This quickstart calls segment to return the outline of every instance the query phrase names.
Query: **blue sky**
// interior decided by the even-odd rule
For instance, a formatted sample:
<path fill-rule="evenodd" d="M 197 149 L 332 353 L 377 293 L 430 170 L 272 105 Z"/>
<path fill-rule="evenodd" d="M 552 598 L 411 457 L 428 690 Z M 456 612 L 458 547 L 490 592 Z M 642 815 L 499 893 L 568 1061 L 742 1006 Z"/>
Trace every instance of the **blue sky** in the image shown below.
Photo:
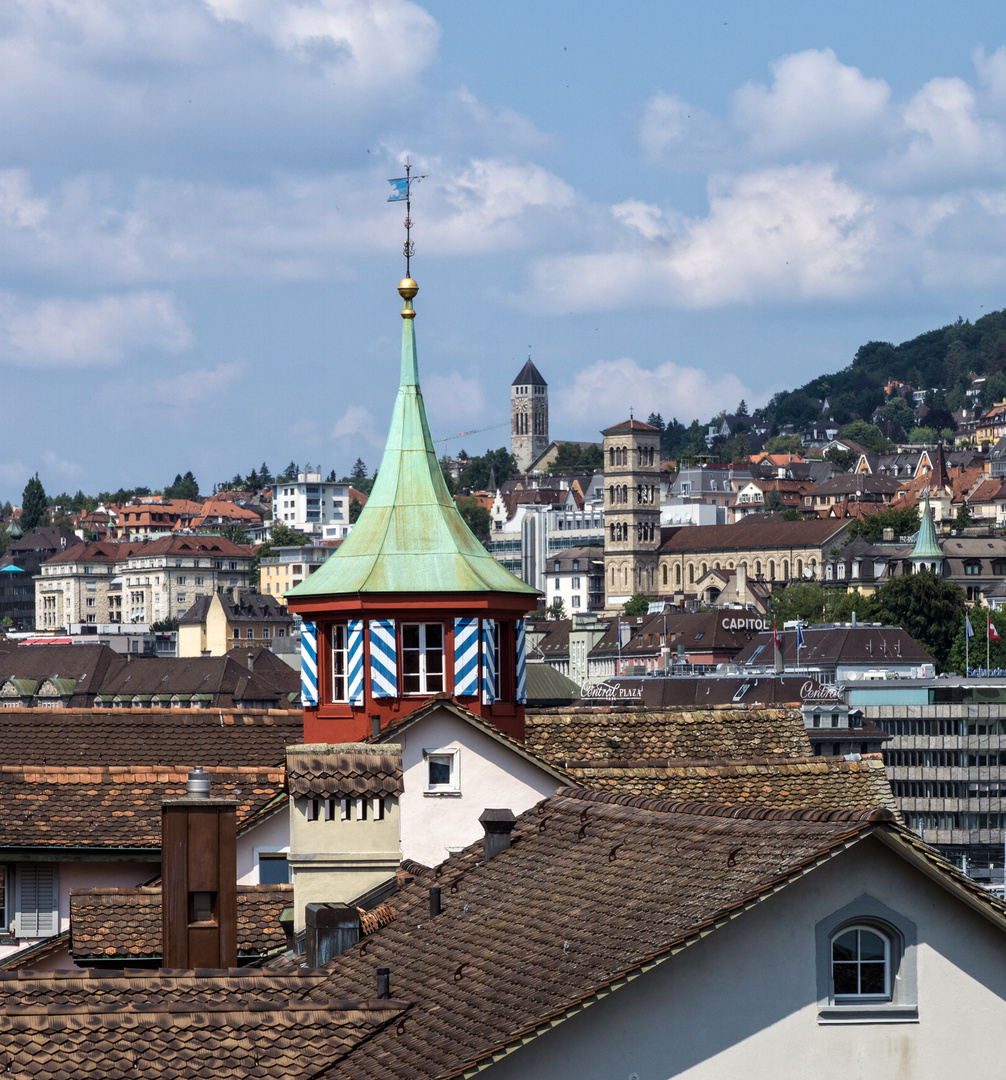
<path fill-rule="evenodd" d="M 912 3 L 510 4 L 344 0 L 0 0 L 0 348 L 6 437 L 0 450 L 0 496 L 15 501 L 36 469 L 49 493 L 163 484 L 191 468 L 204 490 L 265 460 L 276 470 L 292 459 L 347 473 L 357 455 L 376 467 L 397 382 L 403 207 L 384 201 L 406 155 L 425 174 L 413 204 L 420 372 L 435 439 L 478 427 L 490 430 L 440 446 L 475 453 L 508 441 L 508 385 L 530 351 L 550 386 L 552 437 L 588 440 L 633 409 L 691 421 L 844 367 L 867 339 L 896 340 L 1006 305 L 1006 32 L 1001 5 Z"/>

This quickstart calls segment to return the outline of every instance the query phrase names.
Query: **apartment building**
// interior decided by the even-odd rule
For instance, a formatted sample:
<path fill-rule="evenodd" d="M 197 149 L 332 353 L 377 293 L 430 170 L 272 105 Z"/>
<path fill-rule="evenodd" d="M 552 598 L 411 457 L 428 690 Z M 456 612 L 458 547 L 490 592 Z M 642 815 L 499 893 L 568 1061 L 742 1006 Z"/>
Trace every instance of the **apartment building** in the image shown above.
<path fill-rule="evenodd" d="M 260 591 L 285 604 L 285 593 L 309 576 L 330 557 L 335 547 L 320 545 L 277 547 L 274 555 L 262 559 L 260 563 Z"/>
<path fill-rule="evenodd" d="M 298 474 L 296 481 L 285 481 L 273 485 L 273 520 L 284 524 L 298 531 L 322 537 L 324 525 L 349 527 L 350 486 L 348 482 L 323 481 L 321 472 L 306 471 Z"/>

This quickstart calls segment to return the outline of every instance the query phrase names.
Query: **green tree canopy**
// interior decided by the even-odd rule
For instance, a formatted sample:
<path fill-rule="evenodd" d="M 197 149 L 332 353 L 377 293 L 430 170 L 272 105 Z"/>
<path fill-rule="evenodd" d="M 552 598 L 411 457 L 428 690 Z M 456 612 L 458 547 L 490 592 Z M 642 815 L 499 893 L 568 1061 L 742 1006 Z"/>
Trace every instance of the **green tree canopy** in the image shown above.
<path fill-rule="evenodd" d="M 763 448 L 766 453 L 773 454 L 789 453 L 803 455 L 805 447 L 799 437 L 795 435 L 776 435 L 766 441 Z"/>
<path fill-rule="evenodd" d="M 555 460 L 549 465 L 547 471 L 551 473 L 578 472 L 593 472 L 603 469 L 604 461 L 601 446 L 591 445 L 584 447 L 577 443 L 564 442 L 559 444 Z"/>
<path fill-rule="evenodd" d="M 935 444 L 939 439 L 938 431 L 932 428 L 926 426 L 924 427 L 914 427 L 908 433 L 909 442 L 915 444 L 924 444 L 928 445 Z"/>
<path fill-rule="evenodd" d="M 952 646 L 956 635 L 963 624 L 967 606 L 965 592 L 961 587 L 930 571 L 921 572 L 897 577 L 883 585 L 873 597 L 872 612 L 867 616 L 876 621 L 901 627 L 933 656 L 939 671 L 947 671 Z"/>
<path fill-rule="evenodd" d="M 627 616 L 637 616 L 646 615 L 652 598 L 642 593 L 635 593 L 623 606 L 623 613 Z"/>
<path fill-rule="evenodd" d="M 348 509 L 348 518 L 350 524 L 355 524 L 359 517 L 362 510 L 362 505 L 356 497 L 352 497 L 350 501 Z"/>
<path fill-rule="evenodd" d="M 481 540 L 487 538 L 491 530 L 492 520 L 490 513 L 478 500 L 470 496 L 462 496 L 455 501 L 460 514 L 474 535 Z"/>
<path fill-rule="evenodd" d="M 20 521 L 20 527 L 23 533 L 27 534 L 41 525 L 48 523 L 50 518 L 47 498 L 42 484 L 36 471 L 35 477 L 30 478 L 23 491 L 22 498 L 22 509 Z"/>
<path fill-rule="evenodd" d="M 190 469 L 183 476 L 177 473 L 174 483 L 164 488 L 163 494 L 166 498 L 175 499 L 184 499 L 193 500 L 199 497 L 199 485 Z M 240 476 L 237 476 L 238 483 L 242 483 Z"/>
<path fill-rule="evenodd" d="M 363 460 L 358 457 L 355 462 L 350 475 L 352 479 L 361 479 L 367 477 L 367 469 Z"/>
<path fill-rule="evenodd" d="M 954 524 L 954 529 L 963 529 L 972 525 L 973 521 L 969 506 L 965 499 L 959 508 L 955 517 Z"/>
<path fill-rule="evenodd" d="M 837 446 L 833 446 L 824 452 L 823 458 L 832 463 L 839 469 L 844 472 L 848 472 L 852 470 L 858 459 L 857 455 L 854 451 L 842 449 Z"/>
<path fill-rule="evenodd" d="M 876 418 L 882 421 L 895 423 L 904 428 L 906 432 L 914 426 L 916 422 L 915 414 L 913 409 L 903 397 L 893 397 L 888 403 L 879 409 L 876 414 Z"/>
<path fill-rule="evenodd" d="M 823 586 L 816 582 L 802 582 L 791 584 L 773 592 L 771 598 L 771 608 L 780 628 L 785 622 L 799 619 L 808 622 L 820 622 L 824 618 L 826 607 L 826 594 Z"/>
<path fill-rule="evenodd" d="M 490 471 L 494 472 L 497 486 L 501 486 L 512 476 L 519 472 L 515 456 L 505 447 L 501 447 L 496 450 L 487 450 L 483 456 L 470 458 L 460 477 L 460 484 L 462 488 L 472 491 L 485 490 L 488 483 Z"/>
<path fill-rule="evenodd" d="M 894 450 L 894 444 L 882 434 L 879 428 L 862 420 L 856 420 L 842 428 L 839 434 L 839 438 L 846 438 L 854 441 L 865 447 L 875 454 L 888 453 Z"/>
<path fill-rule="evenodd" d="M 564 604 L 562 597 L 557 596 L 545 610 L 548 618 L 555 621 L 564 619 L 566 616 Z"/>
<path fill-rule="evenodd" d="M 857 519 L 851 522 L 847 534 L 850 539 L 860 536 L 873 543 L 881 542 L 885 528 L 891 528 L 896 542 L 901 537 L 916 534 L 920 525 L 920 517 L 918 507 L 907 509 L 888 509 L 864 519 Z"/>

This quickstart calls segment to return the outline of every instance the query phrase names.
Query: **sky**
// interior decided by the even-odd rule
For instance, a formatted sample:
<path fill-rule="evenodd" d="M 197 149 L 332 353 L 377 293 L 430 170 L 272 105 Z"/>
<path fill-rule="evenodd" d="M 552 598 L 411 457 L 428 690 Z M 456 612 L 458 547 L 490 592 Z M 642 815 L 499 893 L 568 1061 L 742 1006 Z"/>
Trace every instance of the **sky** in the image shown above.
<path fill-rule="evenodd" d="M 413 196 L 420 376 L 437 449 L 474 454 L 509 443 L 509 385 L 529 354 L 549 385 L 552 439 L 599 439 L 599 429 L 635 414 L 703 420 L 847 366 L 865 341 L 894 341 L 1006 306 L 1006 20 L 1001 3 L 750 1 L 490 4 L 473 0 L 0 0 L 0 371 L 4 438 L 0 447 L 0 497 L 15 502 L 36 470 L 48 493 L 161 487 L 191 469 L 204 492 L 266 461 L 275 472 L 292 460 L 345 475 L 359 456 L 372 472 L 379 462 L 398 380 L 404 204 L 385 201 L 407 155 L 422 179 Z"/>

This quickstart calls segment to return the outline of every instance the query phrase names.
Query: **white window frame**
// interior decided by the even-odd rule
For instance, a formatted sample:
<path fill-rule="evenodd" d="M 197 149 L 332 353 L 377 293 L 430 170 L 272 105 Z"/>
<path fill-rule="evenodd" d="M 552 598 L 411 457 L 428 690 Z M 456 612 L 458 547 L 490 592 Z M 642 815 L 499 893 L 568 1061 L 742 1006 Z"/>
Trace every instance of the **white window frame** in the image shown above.
<path fill-rule="evenodd" d="M 332 702 L 348 702 L 348 626 L 345 622 L 331 625 L 328 636 L 330 655 L 330 664 L 329 697 Z"/>
<path fill-rule="evenodd" d="M 255 864 L 255 884 L 262 884 L 260 868 L 263 860 L 269 861 L 271 859 L 277 860 L 282 858 L 287 860 L 289 871 L 289 858 L 290 848 L 288 844 L 287 846 L 282 848 L 272 847 L 257 847 L 253 848 L 253 852 Z"/>
<path fill-rule="evenodd" d="M 447 637 L 444 624 L 439 622 L 422 623 L 418 622 L 402 623 L 401 651 L 402 663 L 402 696 L 437 693 L 443 692 L 446 686 L 446 657 Z M 440 635 L 439 649 L 432 649 L 427 644 L 427 629 L 430 625 L 438 628 Z M 406 648 L 405 643 L 406 630 L 418 628 L 418 649 Z M 428 658 L 435 650 L 440 652 L 440 671 L 431 673 L 428 668 Z M 408 671 L 406 667 L 406 658 L 414 656 L 418 658 L 418 671 Z M 406 679 L 417 679 L 419 683 L 418 688 L 406 689 Z"/>
<path fill-rule="evenodd" d="M 424 795 L 457 795 L 461 793 L 460 758 L 460 747 L 455 746 L 427 749 L 423 749 L 423 789 Z M 440 761 L 446 759 L 450 769 L 450 780 L 444 784 L 431 783 L 430 774 L 430 765 L 433 760 Z"/>

